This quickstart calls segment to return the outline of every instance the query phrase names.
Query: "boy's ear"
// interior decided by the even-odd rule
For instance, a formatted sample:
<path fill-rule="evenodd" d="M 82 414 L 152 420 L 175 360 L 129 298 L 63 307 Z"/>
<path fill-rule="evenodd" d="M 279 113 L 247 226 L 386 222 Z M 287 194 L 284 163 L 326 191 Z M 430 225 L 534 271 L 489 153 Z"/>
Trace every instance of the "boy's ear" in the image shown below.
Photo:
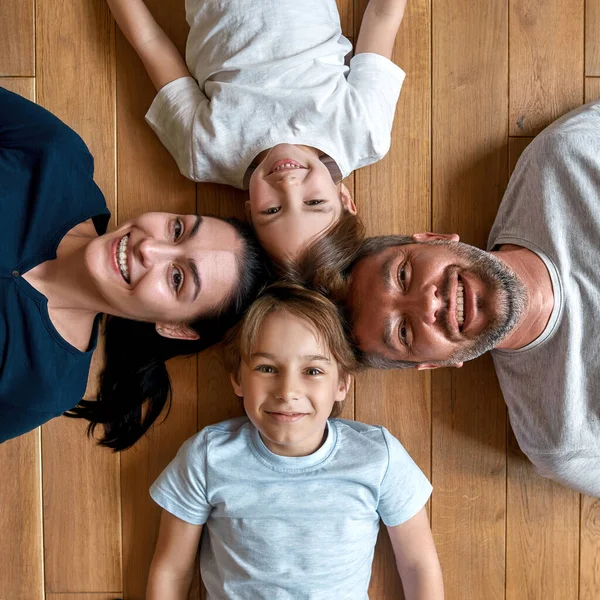
<path fill-rule="evenodd" d="M 416 370 L 432 370 L 437 369 L 442 367 L 442 365 L 438 365 L 430 363 L 421 363 L 415 366 Z M 464 362 L 458 362 L 453 364 L 447 365 L 443 365 L 443 367 L 458 368 L 462 368 Z"/>
<path fill-rule="evenodd" d="M 357 214 L 356 206 L 349 191 L 345 185 L 341 181 L 338 185 L 339 192 L 341 201 L 345 209 L 352 214 L 355 215 Z"/>
<path fill-rule="evenodd" d="M 248 199 L 245 203 L 244 207 L 245 213 L 246 218 L 250 225 L 251 223 L 252 225 L 251 205 L 249 200 Z"/>
<path fill-rule="evenodd" d="M 336 402 L 342 402 L 345 400 L 350 388 L 352 381 L 352 375 L 345 375 L 340 378 L 338 385 L 338 388 L 336 394 L 336 399 L 335 397 Z"/>
<path fill-rule="evenodd" d="M 441 234 L 429 232 L 425 232 L 421 233 L 416 233 L 412 235 L 412 239 L 416 242 L 426 242 L 442 240 L 446 240 L 454 242 L 458 242 L 460 240 L 459 235 L 455 233 L 449 234 Z"/>
<path fill-rule="evenodd" d="M 234 392 L 238 397 L 243 398 L 243 387 L 241 383 L 240 370 L 230 373 L 230 378 Z"/>
<path fill-rule="evenodd" d="M 156 331 L 160 336 L 171 339 L 186 340 L 194 341 L 200 338 L 199 334 L 192 328 L 184 324 L 174 324 L 156 323 Z"/>

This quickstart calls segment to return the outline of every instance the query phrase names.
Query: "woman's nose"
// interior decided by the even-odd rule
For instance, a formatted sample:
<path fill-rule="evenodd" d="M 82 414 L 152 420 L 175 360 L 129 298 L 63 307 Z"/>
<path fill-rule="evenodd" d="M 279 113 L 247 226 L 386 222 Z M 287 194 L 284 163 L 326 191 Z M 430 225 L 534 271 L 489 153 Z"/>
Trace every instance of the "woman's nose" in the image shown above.
<path fill-rule="evenodd" d="M 149 267 L 157 263 L 171 258 L 172 250 L 172 246 L 169 244 L 157 241 L 155 239 L 148 237 L 141 241 L 138 246 L 138 250 L 142 264 L 146 267 Z"/>

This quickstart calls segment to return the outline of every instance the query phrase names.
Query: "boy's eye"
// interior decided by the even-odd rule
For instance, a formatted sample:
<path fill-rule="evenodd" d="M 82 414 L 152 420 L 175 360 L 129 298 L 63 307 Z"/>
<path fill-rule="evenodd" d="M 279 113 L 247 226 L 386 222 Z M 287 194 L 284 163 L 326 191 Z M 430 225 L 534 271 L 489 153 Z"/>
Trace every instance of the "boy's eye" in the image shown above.
<path fill-rule="evenodd" d="M 261 215 L 262 214 L 270 215 L 278 213 L 281 209 L 281 207 L 271 207 L 263 211 L 261 211 Z"/>
<path fill-rule="evenodd" d="M 172 267 L 171 280 L 171 284 L 174 290 L 177 292 L 180 290 L 183 282 L 183 274 L 179 268 L 174 265 Z"/>
<path fill-rule="evenodd" d="M 309 368 L 304 372 L 308 375 L 313 376 L 319 375 L 323 373 L 320 369 L 316 368 Z"/>
<path fill-rule="evenodd" d="M 182 221 L 179 217 L 175 221 L 173 229 L 173 235 L 174 241 L 176 241 L 180 238 L 183 233 L 184 226 Z"/>
<path fill-rule="evenodd" d="M 303 203 L 309 206 L 313 206 L 321 204 L 325 202 L 325 200 L 321 199 L 314 199 L 306 201 Z"/>
<path fill-rule="evenodd" d="M 275 373 L 275 368 L 269 365 L 260 365 L 255 368 L 255 372 L 256 371 L 263 373 Z"/>

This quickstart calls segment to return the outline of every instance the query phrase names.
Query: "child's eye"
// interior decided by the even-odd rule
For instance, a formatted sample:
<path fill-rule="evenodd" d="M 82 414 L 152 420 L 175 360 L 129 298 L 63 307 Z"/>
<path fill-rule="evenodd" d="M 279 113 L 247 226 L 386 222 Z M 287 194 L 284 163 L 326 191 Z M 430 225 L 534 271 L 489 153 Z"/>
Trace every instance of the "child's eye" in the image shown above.
<path fill-rule="evenodd" d="M 317 368 L 309 368 L 305 370 L 305 372 L 307 375 L 314 376 L 319 375 L 324 373 L 319 369 Z"/>
<path fill-rule="evenodd" d="M 281 209 L 281 207 L 271 207 L 263 211 L 261 211 L 261 215 L 262 214 L 270 215 L 278 213 Z"/>
<path fill-rule="evenodd" d="M 255 368 L 255 372 L 256 371 L 263 373 L 267 373 L 269 374 L 271 373 L 275 373 L 275 368 L 269 365 L 260 365 Z"/>
<path fill-rule="evenodd" d="M 172 264 L 171 283 L 172 287 L 176 292 L 180 291 L 181 287 L 183 283 L 183 274 L 179 268 Z"/>
<path fill-rule="evenodd" d="M 321 199 L 311 199 L 313 200 L 308 200 L 304 202 L 304 204 L 309 206 L 313 206 L 321 204 L 325 202 L 325 200 Z"/>
<path fill-rule="evenodd" d="M 173 237 L 174 241 L 176 241 L 180 238 L 183 233 L 184 226 L 182 221 L 179 217 L 175 221 L 173 229 Z"/>

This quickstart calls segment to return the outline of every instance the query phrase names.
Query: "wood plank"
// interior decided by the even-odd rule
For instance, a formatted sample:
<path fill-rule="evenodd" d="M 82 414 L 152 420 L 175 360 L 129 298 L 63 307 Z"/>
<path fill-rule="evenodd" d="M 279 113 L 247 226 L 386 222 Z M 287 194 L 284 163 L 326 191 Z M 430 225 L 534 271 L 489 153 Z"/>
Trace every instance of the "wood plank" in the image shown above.
<path fill-rule="evenodd" d="M 196 188 L 194 183 L 184 178 L 179 172 L 174 160 L 143 119 L 154 97 L 155 91 L 138 57 L 118 30 L 116 42 L 117 62 L 117 95 L 119 207 L 119 223 L 146 211 L 156 210 L 184 214 L 196 213 Z M 143 598 L 157 534 L 160 510 L 148 494 L 149 487 L 167 464 L 172 460 L 181 444 L 196 431 L 197 411 L 196 375 L 196 357 L 176 358 L 168 363 L 173 389 L 173 404 L 168 418 L 163 422 L 157 422 L 148 435 L 133 448 L 122 455 L 121 472 L 122 483 L 124 598 Z M 153 0 L 146 2 L 157 20 L 182 51 L 185 45 L 187 27 L 183 2 L 169 4 Z"/>
<path fill-rule="evenodd" d="M 85 436 L 85 423 L 62 418 L 54 420 L 42 428 L 46 581 L 47 592 L 102 592 L 122 589 L 119 490 L 119 456 L 97 448 Z M 95 157 L 96 180 L 104 193 L 109 209 L 115 210 L 115 164 L 114 33 L 107 6 L 101 1 L 72 3 L 67 0 L 37 0 L 37 74 L 38 100 L 80 134 Z"/>
<path fill-rule="evenodd" d="M 547 479 L 537 476 L 532 465 L 521 451 L 512 431 L 509 426 L 508 439 L 507 491 L 507 551 L 506 600 L 551 599 L 576 598 L 578 593 L 579 553 L 579 494 Z M 509 164 L 511 174 L 520 156 L 532 138 L 510 138 L 509 143 Z"/>
<path fill-rule="evenodd" d="M 598 32 L 600 31 L 600 0 L 585 0 L 585 46 L 584 50 L 585 58 L 585 76 L 600 76 L 600 36 Z"/>
<path fill-rule="evenodd" d="M 343 35 L 347 37 L 354 45 L 355 38 L 354 37 L 354 4 L 353 0 L 336 0 L 337 7 L 339 12 L 342 31 Z"/>
<path fill-rule="evenodd" d="M 46 594 L 46 600 L 115 600 L 115 594 L 120 594 L 120 592 L 113 593 L 79 593 L 57 594 Z"/>
<path fill-rule="evenodd" d="M 580 572 L 580 600 L 595 600 L 600 597 L 600 500 L 587 496 L 582 496 L 581 511 L 581 536 L 580 555 L 581 559 Z"/>
<path fill-rule="evenodd" d="M 40 600 L 44 598 L 43 579 L 41 476 L 41 461 L 40 428 L 0 445 L 0 478 L 12 484 L 0 486 L 0 539 L 11 541 L 0 545 L 0 562 L 3 566 L 0 576 L 0 594 L 12 600 Z M 35 102 L 35 80 L 31 78 L 0 78 L 0 85 Z"/>
<path fill-rule="evenodd" d="M 430 228 L 430 163 L 431 159 L 430 136 L 431 102 L 430 57 L 431 8 L 429 0 L 415 0 L 408 3 L 407 11 L 396 40 L 393 59 L 408 74 L 402 90 L 396 112 L 390 152 L 381 162 L 355 172 L 355 198 L 359 214 L 365 221 L 369 235 L 425 231 Z M 386 426 L 403 444 L 425 473 L 430 476 L 430 450 L 431 430 L 430 407 L 430 375 L 425 373 L 398 372 L 370 372 L 357 378 L 355 389 L 355 413 L 358 420 Z M 372 598 L 402 597 L 402 588 L 387 535 L 384 527 L 377 544 L 369 593 Z M 355 2 L 355 40 L 358 34 L 362 14 L 368 3 L 364 0 Z"/>
<path fill-rule="evenodd" d="M 35 41 L 34 37 L 35 25 L 35 0 L 3 0 L 0 4 L 0 32 L 2 32 L 2 40 L 0 44 L 0 76 L 26 76 L 31 77 L 35 75 Z"/>
<path fill-rule="evenodd" d="M 433 232 L 459 232 L 463 241 L 483 248 L 507 181 L 506 133 L 507 129 L 508 27 L 506 4 L 503 0 L 475 3 L 466 0 L 450 3 L 436 1 L 433 5 L 433 121 Z M 434 490 L 432 504 L 432 524 L 444 576 L 447 599 L 480 598 L 504 600 L 505 457 L 505 407 L 498 387 L 490 357 L 486 356 L 466 364 L 461 370 L 441 369 L 432 375 L 433 417 L 432 471 Z"/>
<path fill-rule="evenodd" d="M 583 98 L 584 42 L 584 0 L 510 0 L 510 136 L 535 135 L 561 115 L 581 104 Z"/>
<path fill-rule="evenodd" d="M 586 103 L 600 98 L 600 77 L 585 77 L 585 101 Z"/>

